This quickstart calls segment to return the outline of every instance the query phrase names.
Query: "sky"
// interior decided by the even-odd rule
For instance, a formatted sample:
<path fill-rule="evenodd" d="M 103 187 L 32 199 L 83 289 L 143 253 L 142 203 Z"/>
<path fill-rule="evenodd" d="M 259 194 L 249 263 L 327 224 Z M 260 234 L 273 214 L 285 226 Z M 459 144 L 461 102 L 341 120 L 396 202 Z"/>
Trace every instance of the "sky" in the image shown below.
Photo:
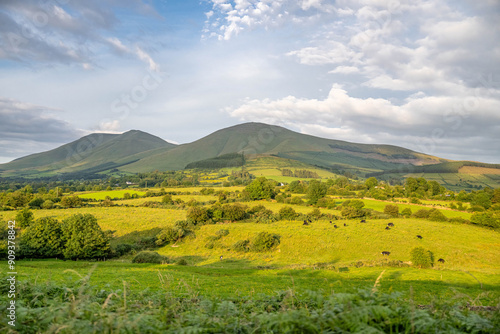
<path fill-rule="evenodd" d="M 279 125 L 295 131 L 320 137 L 370 144 L 390 144 L 449 159 L 500 163 L 500 1 L 496 0 L 228 0 L 127 0 L 0 0 L 0 163 L 54 148 L 94 132 L 120 133 L 133 129 L 145 131 L 173 143 L 189 143 L 227 126 L 252 121 Z"/>

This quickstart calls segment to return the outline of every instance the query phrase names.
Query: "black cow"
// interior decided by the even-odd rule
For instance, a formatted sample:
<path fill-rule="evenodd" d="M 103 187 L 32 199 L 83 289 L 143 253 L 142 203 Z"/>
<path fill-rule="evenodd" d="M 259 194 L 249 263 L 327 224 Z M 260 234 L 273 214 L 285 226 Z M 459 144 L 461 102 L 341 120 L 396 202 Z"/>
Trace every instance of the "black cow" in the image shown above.
<path fill-rule="evenodd" d="M 345 222 L 344 225 L 345 226 L 347 226 Z"/>
<path fill-rule="evenodd" d="M 444 263 L 445 263 L 445 260 L 441 258 L 437 260 L 439 261 L 437 262 Z"/>
<path fill-rule="evenodd" d="M 387 256 L 390 255 L 390 252 L 386 251 L 383 251 L 381 254 L 385 256 L 386 254 Z"/>
<path fill-rule="evenodd" d="M 419 235 L 415 236 L 419 239 L 423 239 L 423 237 Z"/>
<path fill-rule="evenodd" d="M 390 228 L 391 227 L 387 226 L 386 225 L 385 230 L 390 230 Z"/>
<path fill-rule="evenodd" d="M 338 228 L 338 226 L 336 225 L 334 225 L 334 228 Z"/>
<path fill-rule="evenodd" d="M 332 224 L 332 221 L 330 221 L 330 224 Z"/>
<path fill-rule="evenodd" d="M 363 223 L 366 223 L 366 220 L 364 219 L 359 222 Z"/>
<path fill-rule="evenodd" d="M 393 227 L 395 225 L 392 223 L 388 223 L 389 228 L 390 227 Z"/>
<path fill-rule="evenodd" d="M 223 260 L 223 256 L 221 254 L 220 258 L 221 262 Z"/>
<path fill-rule="evenodd" d="M 304 221 L 303 225 L 309 225 L 309 223 L 305 221 Z"/>

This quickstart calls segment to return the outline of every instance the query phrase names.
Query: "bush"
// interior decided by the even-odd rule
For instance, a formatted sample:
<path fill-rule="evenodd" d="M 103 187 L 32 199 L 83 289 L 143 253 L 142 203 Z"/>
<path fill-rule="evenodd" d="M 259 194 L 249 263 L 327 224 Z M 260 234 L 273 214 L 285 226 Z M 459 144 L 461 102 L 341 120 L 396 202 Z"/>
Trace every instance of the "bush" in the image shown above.
<path fill-rule="evenodd" d="M 150 251 L 141 251 L 132 259 L 132 263 L 145 263 L 162 264 L 169 263 L 167 257 L 161 255 L 156 252 Z"/>
<path fill-rule="evenodd" d="M 186 260 L 182 258 L 183 259 L 179 259 L 176 263 L 177 265 L 181 265 L 184 266 L 188 264 Z"/>
<path fill-rule="evenodd" d="M 471 216 L 471 223 L 483 226 L 491 227 L 496 228 L 500 227 L 500 219 L 496 217 L 493 213 L 489 212 L 484 212 L 480 213 L 476 213 Z"/>
<path fill-rule="evenodd" d="M 214 234 L 219 237 L 227 236 L 229 234 L 229 230 L 225 229 L 220 229 L 222 230 L 219 230 Z"/>
<path fill-rule="evenodd" d="M 41 207 L 43 208 L 41 209 L 52 209 L 54 205 L 54 202 L 50 200 L 48 200 L 44 201 L 44 202 Z"/>
<path fill-rule="evenodd" d="M 434 209 L 429 210 L 429 217 L 428 219 L 432 221 L 446 221 L 448 220 L 446 216 L 440 211 L 438 209 L 432 208 Z"/>
<path fill-rule="evenodd" d="M 119 244 L 115 247 L 114 252 L 116 255 L 117 256 L 122 256 L 132 251 L 133 247 L 131 244 Z"/>
<path fill-rule="evenodd" d="M 208 221 L 211 217 L 211 213 L 209 209 L 204 207 L 193 206 L 188 209 L 186 218 L 194 222 L 202 224 Z"/>
<path fill-rule="evenodd" d="M 407 218 L 411 216 L 412 214 L 412 212 L 410 208 L 405 208 L 401 211 L 401 215 L 402 215 Z"/>
<path fill-rule="evenodd" d="M 322 214 L 319 208 L 315 208 L 306 215 L 314 219 L 319 219 L 322 215 Z"/>
<path fill-rule="evenodd" d="M 416 266 L 420 268 L 429 268 L 433 266 L 433 255 L 430 251 L 425 249 L 422 247 L 417 247 L 411 250 L 410 255 L 413 266 Z"/>
<path fill-rule="evenodd" d="M 422 218 L 426 219 L 429 218 L 430 214 L 430 210 L 422 209 L 421 209 L 413 213 L 412 217 L 417 218 Z"/>
<path fill-rule="evenodd" d="M 172 196 L 168 194 L 162 197 L 162 203 L 165 204 L 173 204 Z"/>
<path fill-rule="evenodd" d="M 283 206 L 279 211 L 279 215 L 281 220 L 293 220 L 297 218 L 297 214 L 293 208 L 289 206 Z"/>
<path fill-rule="evenodd" d="M 247 239 L 245 240 L 240 240 L 235 243 L 231 246 L 231 248 L 233 251 L 242 252 L 248 252 L 249 250 L 250 241 Z"/>
<path fill-rule="evenodd" d="M 169 226 L 162 230 L 157 236 L 156 244 L 159 246 L 170 243 L 171 242 L 176 242 L 180 240 L 189 234 L 190 230 L 183 226 L 177 222 L 174 226 Z"/>
<path fill-rule="evenodd" d="M 254 239 L 250 248 L 253 251 L 259 252 L 263 252 L 271 250 L 276 247 L 280 244 L 280 236 L 276 234 L 272 234 L 267 232 L 260 232 Z"/>
<path fill-rule="evenodd" d="M 246 215 L 246 211 L 247 207 L 237 203 L 234 204 L 224 204 L 221 209 L 222 209 L 222 213 L 223 219 L 226 219 L 232 221 L 236 221 L 244 219 Z"/>
<path fill-rule="evenodd" d="M 384 213 L 390 215 L 390 216 L 395 218 L 399 216 L 399 207 L 396 205 L 391 204 L 387 204 L 384 209 Z"/>

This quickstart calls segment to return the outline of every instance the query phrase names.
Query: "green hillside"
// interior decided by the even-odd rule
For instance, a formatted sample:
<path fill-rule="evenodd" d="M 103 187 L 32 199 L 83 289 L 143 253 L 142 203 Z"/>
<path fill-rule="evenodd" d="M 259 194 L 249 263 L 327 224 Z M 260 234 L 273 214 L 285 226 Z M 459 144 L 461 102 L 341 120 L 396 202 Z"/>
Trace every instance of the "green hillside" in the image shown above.
<path fill-rule="evenodd" d="M 183 169 L 190 163 L 210 159 L 222 155 L 232 153 L 241 153 L 250 158 L 256 155 L 274 155 L 325 167 L 335 167 L 340 164 L 343 168 L 364 169 L 369 172 L 396 169 L 399 165 L 413 164 L 417 165 L 438 163 L 445 160 L 412 151 L 401 147 L 386 145 L 378 145 L 360 144 L 328 139 L 302 134 L 277 126 L 260 123 L 244 123 L 217 131 L 192 143 L 181 145 L 173 149 L 149 156 L 134 163 L 124 166 L 118 169 L 129 172 L 143 172 L 155 170 L 176 170 Z"/>
<path fill-rule="evenodd" d="M 160 148 L 166 150 L 176 146 L 157 137 L 141 131 L 132 130 L 122 134 L 108 134 L 96 133 L 81 138 L 75 141 L 47 152 L 35 154 L 0 165 L 1 177 L 14 176 L 33 177 L 48 176 L 67 173 L 95 173 L 108 170 L 137 160 L 149 154 L 148 152 Z"/>

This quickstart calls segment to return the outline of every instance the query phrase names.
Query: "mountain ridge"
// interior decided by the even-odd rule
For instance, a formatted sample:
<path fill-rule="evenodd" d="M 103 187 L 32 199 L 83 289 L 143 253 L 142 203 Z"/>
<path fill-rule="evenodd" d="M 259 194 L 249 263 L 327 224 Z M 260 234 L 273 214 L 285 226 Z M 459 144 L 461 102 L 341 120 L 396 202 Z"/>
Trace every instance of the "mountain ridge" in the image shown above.
<path fill-rule="evenodd" d="M 397 146 L 384 144 L 363 144 L 324 138 L 296 132 L 280 126 L 256 122 L 248 122 L 220 129 L 190 143 L 175 145 L 148 133 L 138 130 L 132 130 L 119 134 L 91 134 L 52 150 L 23 157 L 4 164 L 0 164 L 0 177 L 12 176 L 35 177 L 72 173 L 73 174 L 92 172 L 106 173 L 112 170 L 129 173 L 146 172 L 157 170 L 182 170 L 189 164 L 232 153 L 244 154 L 248 158 L 259 155 L 268 155 L 290 159 L 325 168 L 339 168 L 357 170 L 366 173 L 382 173 L 387 171 L 404 170 L 411 166 L 424 166 L 451 162 L 452 160 L 444 159 Z"/>

